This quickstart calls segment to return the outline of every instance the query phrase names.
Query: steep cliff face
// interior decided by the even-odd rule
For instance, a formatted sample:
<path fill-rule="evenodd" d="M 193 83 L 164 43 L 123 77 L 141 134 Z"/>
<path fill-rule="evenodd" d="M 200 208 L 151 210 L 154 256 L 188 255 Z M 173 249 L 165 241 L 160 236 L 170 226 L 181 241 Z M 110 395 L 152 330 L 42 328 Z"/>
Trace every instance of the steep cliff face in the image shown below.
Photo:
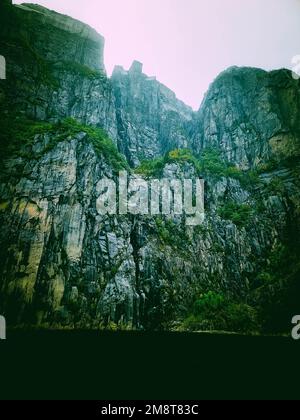
<path fill-rule="evenodd" d="M 295 144 L 299 135 L 300 128 L 299 124 L 300 100 L 299 81 L 292 79 L 290 71 L 284 70 L 268 72 L 258 69 L 233 67 L 221 74 L 211 86 L 198 113 L 194 146 L 196 150 L 211 146 L 220 148 L 225 157 L 243 169 L 254 167 L 272 157 L 278 143 L 284 144 L 292 156 L 295 151 Z"/>
<path fill-rule="evenodd" d="M 6 57 L 7 65 L 7 81 L 1 84 L 1 111 L 3 115 L 19 112 L 25 113 L 29 118 L 54 121 L 68 117 L 73 117 L 84 123 L 103 127 L 115 141 L 117 137 L 117 124 L 115 110 L 115 101 L 110 80 L 106 78 L 103 60 L 104 39 L 89 27 L 75 20 L 58 14 L 36 5 L 27 4 L 19 7 L 2 7 L 0 20 L 1 52 Z"/>
<path fill-rule="evenodd" d="M 198 114 L 177 100 L 173 93 L 154 79 L 142 74 L 142 64 L 135 62 L 128 72 L 117 66 L 111 79 L 106 78 L 103 62 L 103 38 L 81 23 L 34 5 L 4 7 L 1 12 L 0 47 L 7 59 L 8 80 L 0 81 L 1 137 L 0 202 L 0 257 L 1 261 L 0 312 L 5 314 L 10 325 L 41 325 L 49 327 L 220 329 L 241 330 L 236 318 L 244 318 L 243 329 L 259 331 L 262 321 L 254 322 L 254 311 L 268 323 L 263 310 L 266 305 L 270 314 L 280 311 L 284 330 L 286 322 L 284 308 L 299 289 L 297 281 L 299 248 L 299 109 L 300 86 L 286 70 L 268 73 L 260 70 L 232 68 L 225 72 L 212 84 Z M 169 217 L 132 215 L 101 215 L 96 207 L 102 178 L 116 180 L 121 169 L 129 171 L 129 180 L 140 178 L 192 179 L 202 177 L 205 181 L 205 222 L 197 227 L 186 227 L 185 217 L 171 213 Z M 222 319 L 206 314 L 207 304 L 200 314 L 192 314 L 195 300 L 211 292 L 218 294 L 217 307 Z M 219 302 L 226 298 L 231 303 L 229 316 Z M 19 24 L 16 30 L 10 29 L 16 20 Z"/>
<path fill-rule="evenodd" d="M 1 259 L 4 263 L 2 274 L 2 293 L 13 300 L 5 300 L 4 308 L 10 322 L 36 322 L 38 316 L 39 321 L 64 322 L 78 321 L 83 327 L 91 322 L 90 315 L 96 316 L 97 306 L 107 283 L 113 276 L 113 271 L 120 276 L 123 269 L 127 283 L 124 287 L 130 287 L 134 276 L 134 265 L 130 243 L 130 222 L 121 224 L 118 220 L 99 217 L 96 210 L 97 182 L 104 177 L 112 177 L 113 171 L 111 163 L 97 151 L 97 146 L 91 137 L 79 129 L 68 135 L 67 128 L 62 128 L 58 131 L 53 127 L 51 135 L 47 133 L 36 135 L 29 149 L 29 154 L 25 160 L 19 156 L 8 161 L 11 168 L 23 166 L 14 179 L 2 186 L 2 216 L 3 228 L 1 233 L 2 243 L 6 241 L 7 246 L 1 250 Z M 51 144 L 55 136 L 57 143 Z M 96 140 L 101 146 L 101 138 Z"/>
<path fill-rule="evenodd" d="M 134 62 L 128 72 L 121 67 L 116 67 L 112 76 L 112 81 L 116 99 L 118 124 L 120 141 L 120 149 L 127 157 L 129 161 L 133 166 L 137 166 L 142 160 L 154 158 L 160 156 L 169 150 L 181 147 L 188 147 L 191 142 L 188 128 L 193 116 L 193 110 L 177 99 L 174 93 L 166 87 L 158 82 L 154 77 L 148 77 L 142 73 L 142 63 Z"/>
<path fill-rule="evenodd" d="M 16 6 L 13 13 L 21 27 L 11 27 L 9 31 L 15 31 L 19 32 L 26 31 L 25 37 L 34 51 L 46 60 L 52 62 L 65 61 L 69 61 L 73 64 L 78 64 L 86 66 L 92 70 L 105 72 L 105 68 L 103 59 L 104 43 L 104 38 L 93 29 L 81 22 L 67 16 L 62 15 L 38 5 L 28 3 L 23 5 Z"/>

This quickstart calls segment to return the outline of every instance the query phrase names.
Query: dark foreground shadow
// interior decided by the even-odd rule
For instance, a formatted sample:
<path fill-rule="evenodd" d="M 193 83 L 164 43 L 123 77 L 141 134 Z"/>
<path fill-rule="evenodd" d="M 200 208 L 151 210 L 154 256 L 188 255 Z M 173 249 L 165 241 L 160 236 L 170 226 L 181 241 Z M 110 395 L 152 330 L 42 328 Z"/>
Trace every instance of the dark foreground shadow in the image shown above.
<path fill-rule="evenodd" d="M 48 331 L 8 331 L 6 341 L 0 341 L 1 372 L 0 399 L 94 399 L 98 400 L 111 399 L 153 399 L 158 400 L 173 399 L 299 399 L 298 372 L 298 365 L 300 350 L 300 343 L 284 337 L 253 337 L 229 335 L 153 333 L 65 332 Z"/>

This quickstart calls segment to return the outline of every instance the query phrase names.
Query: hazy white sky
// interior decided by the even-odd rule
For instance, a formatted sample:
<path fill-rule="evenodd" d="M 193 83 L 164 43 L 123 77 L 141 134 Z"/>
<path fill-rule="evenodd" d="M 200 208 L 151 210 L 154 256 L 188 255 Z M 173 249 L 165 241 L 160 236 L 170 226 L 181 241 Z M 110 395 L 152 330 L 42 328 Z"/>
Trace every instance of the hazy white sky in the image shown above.
<path fill-rule="evenodd" d="M 261 67 L 267 70 L 284 67 L 291 68 L 291 60 L 293 56 L 300 54 L 300 0 L 62 0 L 33 0 L 31 1 L 86 22 L 106 38 L 105 63 L 108 73 L 112 72 L 114 65 L 119 64 L 128 69 L 134 59 L 144 63 L 144 72 L 151 76 L 155 75 L 163 83 L 175 91 L 178 97 L 197 110 L 209 85 L 221 71 L 232 65 Z M 13 3 L 23 3 L 18 0 Z"/>

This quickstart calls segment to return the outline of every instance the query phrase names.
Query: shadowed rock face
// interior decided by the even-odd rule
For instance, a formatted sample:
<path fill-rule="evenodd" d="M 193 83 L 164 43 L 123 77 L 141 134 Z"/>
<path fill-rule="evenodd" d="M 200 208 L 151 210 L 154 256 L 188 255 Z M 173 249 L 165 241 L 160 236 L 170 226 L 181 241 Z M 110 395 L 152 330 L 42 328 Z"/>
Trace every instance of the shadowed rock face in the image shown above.
<path fill-rule="evenodd" d="M 271 284 L 262 283 L 272 269 L 276 250 L 284 245 L 293 256 L 299 244 L 299 84 L 286 69 L 269 73 L 256 69 L 232 68 L 220 75 L 211 86 L 199 111 L 195 112 L 176 98 L 175 94 L 156 80 L 142 73 L 142 64 L 135 61 L 128 71 L 117 66 L 110 80 L 105 76 L 103 60 L 104 39 L 85 24 L 35 5 L 25 5 L 21 7 L 1 6 L 0 51 L 7 59 L 7 81 L 0 81 L 1 139 L 0 200 L 0 311 L 11 325 L 34 325 L 96 328 L 110 326 L 117 328 L 172 328 L 189 314 L 195 300 L 201 293 L 214 290 L 240 302 L 246 302 L 256 308 L 267 300 L 271 304 L 290 288 L 287 278 Z M 102 178 L 116 179 L 119 169 L 126 167 L 124 156 L 131 167 L 131 177 L 135 177 L 134 170 L 145 159 L 161 158 L 159 165 L 153 162 L 151 175 L 174 179 L 204 177 L 206 187 L 205 204 L 206 218 L 204 224 L 197 228 L 186 228 L 183 217 L 158 218 L 147 216 L 100 216 L 97 211 L 98 183 Z M 170 150 L 188 148 L 197 157 L 180 158 L 178 151 L 166 156 Z M 101 131 L 91 131 L 91 127 L 104 129 L 111 140 Z M 150 176 L 141 167 L 137 172 Z M 12 30 L 12 21 L 19 24 Z"/>
<path fill-rule="evenodd" d="M 29 118 L 54 121 L 68 117 L 73 117 L 84 123 L 103 127 L 113 139 L 117 139 L 117 125 L 115 111 L 115 102 L 110 81 L 106 76 L 103 61 L 104 39 L 88 26 L 73 19 L 63 16 L 39 6 L 28 4 L 24 6 L 2 8 L 0 20 L 1 52 L 7 59 L 7 83 L 1 85 L 1 93 L 2 97 L 1 106 L 3 113 L 24 112 Z"/>
<path fill-rule="evenodd" d="M 93 29 L 87 25 L 70 17 L 62 15 L 38 5 L 27 3 L 22 5 L 18 6 L 20 15 L 28 35 L 30 38 L 30 43 L 33 49 L 45 59 L 51 61 L 67 60 L 71 62 L 87 66 L 92 70 L 105 71 L 103 56 L 105 39 Z M 32 32 L 28 31 L 29 26 Z"/>

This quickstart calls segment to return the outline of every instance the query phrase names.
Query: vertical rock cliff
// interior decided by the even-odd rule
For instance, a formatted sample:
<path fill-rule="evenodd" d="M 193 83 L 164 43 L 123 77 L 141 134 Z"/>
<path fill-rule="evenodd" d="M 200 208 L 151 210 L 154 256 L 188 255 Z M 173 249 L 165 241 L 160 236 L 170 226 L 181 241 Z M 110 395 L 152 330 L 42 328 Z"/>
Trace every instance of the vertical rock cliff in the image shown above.
<path fill-rule="evenodd" d="M 277 144 L 282 143 L 289 149 L 291 156 L 295 153 L 300 128 L 299 124 L 299 82 L 291 77 L 290 71 L 284 70 L 268 72 L 257 69 L 232 67 L 220 75 L 212 84 L 198 113 L 194 146 L 199 151 L 203 148 L 212 146 L 220 149 L 227 159 L 237 164 L 244 170 L 260 164 L 271 158 Z"/>
<path fill-rule="evenodd" d="M 0 52 L 7 59 L 7 80 L 0 81 L 1 139 L 0 200 L 0 274 L 0 309 L 11 326 L 30 325 L 45 327 L 155 329 L 163 328 L 200 330 L 225 329 L 240 331 L 285 330 L 299 290 L 299 139 L 300 85 L 287 70 L 269 72 L 247 68 L 231 68 L 219 76 L 212 84 L 199 111 L 195 112 L 176 98 L 175 94 L 156 80 L 143 74 L 141 64 L 135 61 L 129 71 L 117 66 L 111 78 L 106 75 L 103 60 L 104 39 L 83 23 L 32 4 L 16 6 L 1 4 Z M 205 181 L 205 222 L 196 228 L 186 227 L 184 216 L 155 217 L 150 215 L 102 215 L 96 210 L 100 179 L 116 180 L 120 170 L 127 170 L 130 178 L 192 179 L 202 177 Z M 277 313 L 280 319 L 273 329 L 272 316 Z"/>
<path fill-rule="evenodd" d="M 148 77 L 142 73 L 142 63 L 134 62 L 129 71 L 125 71 L 122 67 L 116 67 L 112 76 L 112 82 L 116 100 L 120 144 L 119 148 L 126 156 L 129 162 L 134 166 L 138 165 L 142 160 L 154 158 L 160 156 L 170 150 L 180 147 L 188 147 L 191 142 L 188 129 L 193 117 L 192 109 L 187 106 L 177 99 L 174 93 L 166 87 L 160 83 L 153 77 Z"/>

